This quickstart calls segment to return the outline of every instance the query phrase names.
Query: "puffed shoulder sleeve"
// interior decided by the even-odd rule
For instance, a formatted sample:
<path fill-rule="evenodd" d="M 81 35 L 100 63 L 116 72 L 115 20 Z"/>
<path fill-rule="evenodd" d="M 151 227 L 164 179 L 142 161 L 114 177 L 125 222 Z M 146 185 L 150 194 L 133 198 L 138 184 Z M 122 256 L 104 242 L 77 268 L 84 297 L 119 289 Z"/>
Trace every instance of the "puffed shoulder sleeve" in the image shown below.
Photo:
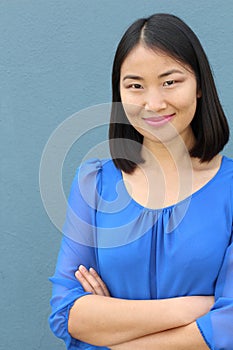
<path fill-rule="evenodd" d="M 223 263 L 217 279 L 215 291 L 215 302 L 210 312 L 196 320 L 197 325 L 201 333 L 207 344 L 211 350 L 233 350 L 233 238 L 231 237 L 230 243 L 226 251 Z"/>
<path fill-rule="evenodd" d="M 98 160 L 92 160 L 87 162 L 78 169 L 72 184 L 68 202 L 66 218 L 63 229 L 63 236 L 54 275 L 50 279 L 53 285 L 52 296 L 50 303 L 52 310 L 49 320 L 50 328 L 56 336 L 64 340 L 66 344 L 67 349 L 71 350 L 76 349 L 90 349 L 88 346 L 76 339 L 72 338 L 68 332 L 68 318 L 70 309 L 78 298 L 79 298 L 91 293 L 86 293 L 76 278 L 74 274 L 80 264 L 84 265 L 88 268 L 91 266 L 98 270 L 96 259 L 95 240 L 95 222 L 96 202 L 101 186 L 101 162 Z"/>

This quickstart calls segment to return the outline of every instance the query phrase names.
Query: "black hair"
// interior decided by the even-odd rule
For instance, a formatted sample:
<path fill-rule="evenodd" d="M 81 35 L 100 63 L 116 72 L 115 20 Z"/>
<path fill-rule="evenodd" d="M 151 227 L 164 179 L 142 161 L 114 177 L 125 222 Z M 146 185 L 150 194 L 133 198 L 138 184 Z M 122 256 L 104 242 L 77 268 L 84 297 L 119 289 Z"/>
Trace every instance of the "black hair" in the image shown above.
<path fill-rule="evenodd" d="M 194 146 L 190 151 L 190 156 L 199 158 L 201 162 L 209 161 L 223 149 L 229 138 L 229 128 L 228 123 L 219 99 L 211 69 L 206 55 L 199 40 L 190 27 L 186 25 L 183 20 L 171 14 L 163 14 L 155 14 L 149 17 L 136 20 L 126 31 L 118 45 L 113 63 L 112 76 L 112 104 L 111 117 L 109 129 L 110 152 L 116 167 L 128 173 L 132 173 L 138 164 L 143 162 L 141 155 L 141 149 L 143 141 L 143 137 L 129 122 L 126 116 L 121 102 L 120 89 L 120 77 L 121 67 L 128 54 L 140 43 L 149 48 L 166 53 L 171 57 L 182 63 L 188 65 L 194 73 L 197 81 L 197 87 L 201 92 L 201 97 L 197 99 L 197 108 L 193 119 L 191 125 L 196 141 Z M 131 142 L 134 141 L 133 148 Z"/>

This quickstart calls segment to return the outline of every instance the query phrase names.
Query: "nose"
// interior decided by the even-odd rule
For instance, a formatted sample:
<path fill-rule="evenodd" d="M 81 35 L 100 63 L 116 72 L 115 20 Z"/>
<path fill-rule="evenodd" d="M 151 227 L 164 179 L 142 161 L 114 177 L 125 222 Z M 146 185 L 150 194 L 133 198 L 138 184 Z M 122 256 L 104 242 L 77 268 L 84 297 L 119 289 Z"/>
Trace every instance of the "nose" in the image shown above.
<path fill-rule="evenodd" d="M 145 96 L 145 98 L 144 107 L 146 111 L 158 112 L 158 111 L 166 109 L 167 105 L 167 103 L 164 98 L 163 94 L 157 89 L 151 89 L 150 92 L 149 90 Z"/>

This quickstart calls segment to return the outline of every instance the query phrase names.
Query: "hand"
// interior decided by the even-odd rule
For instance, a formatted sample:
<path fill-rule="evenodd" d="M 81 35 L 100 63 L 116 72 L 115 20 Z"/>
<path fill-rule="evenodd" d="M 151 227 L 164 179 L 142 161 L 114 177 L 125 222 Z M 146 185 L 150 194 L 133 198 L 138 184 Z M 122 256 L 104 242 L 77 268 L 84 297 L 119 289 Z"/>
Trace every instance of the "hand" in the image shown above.
<path fill-rule="evenodd" d="M 110 296 L 110 294 L 108 290 L 106 285 L 95 270 L 91 267 L 88 271 L 83 265 L 80 265 L 78 270 L 75 272 L 75 276 L 82 286 L 86 292 L 89 292 L 96 295 L 109 296 Z"/>

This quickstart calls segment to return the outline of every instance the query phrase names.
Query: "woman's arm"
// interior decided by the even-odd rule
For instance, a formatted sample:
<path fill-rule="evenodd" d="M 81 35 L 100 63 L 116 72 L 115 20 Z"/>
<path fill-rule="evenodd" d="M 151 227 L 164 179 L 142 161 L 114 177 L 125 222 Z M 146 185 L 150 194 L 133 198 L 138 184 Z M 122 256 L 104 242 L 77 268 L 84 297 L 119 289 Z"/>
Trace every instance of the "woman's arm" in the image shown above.
<path fill-rule="evenodd" d="M 109 347 L 112 350 L 167 350 L 208 350 L 209 348 L 203 338 L 195 322 L 189 324 L 189 325 L 177 328 L 154 334 L 146 336 L 133 340 L 129 342 Z"/>
<path fill-rule="evenodd" d="M 213 297 L 194 296 L 190 297 L 182 297 L 159 300 L 127 300 L 108 297 L 104 292 L 100 292 L 99 280 L 95 277 L 96 273 L 91 273 L 85 269 L 80 269 L 79 274 L 75 274 L 85 290 L 98 295 L 87 295 L 77 300 L 70 311 L 68 325 L 69 333 L 75 338 L 94 345 L 101 346 L 110 346 L 116 344 L 125 343 L 143 336 L 186 325 L 194 321 L 198 317 L 208 312 L 213 304 Z"/>

